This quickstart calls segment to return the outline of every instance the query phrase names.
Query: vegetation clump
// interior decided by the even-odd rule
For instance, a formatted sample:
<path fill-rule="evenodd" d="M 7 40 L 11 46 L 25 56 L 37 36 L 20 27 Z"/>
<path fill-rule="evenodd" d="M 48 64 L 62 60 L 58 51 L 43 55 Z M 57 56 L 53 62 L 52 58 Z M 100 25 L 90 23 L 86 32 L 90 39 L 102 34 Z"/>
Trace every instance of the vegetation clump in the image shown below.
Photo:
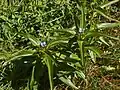
<path fill-rule="evenodd" d="M 65 89 L 66 90 L 120 90 L 120 28 L 120 0 L 0 0 L 0 90 L 61 90 Z"/>

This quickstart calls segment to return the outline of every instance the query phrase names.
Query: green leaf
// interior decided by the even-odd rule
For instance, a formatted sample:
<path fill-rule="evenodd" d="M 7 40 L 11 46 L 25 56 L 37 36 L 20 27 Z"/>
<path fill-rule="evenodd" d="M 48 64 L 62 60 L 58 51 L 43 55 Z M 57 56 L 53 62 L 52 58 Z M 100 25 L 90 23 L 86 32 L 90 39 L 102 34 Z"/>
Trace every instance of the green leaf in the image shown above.
<path fill-rule="evenodd" d="M 87 32 L 84 36 L 83 38 L 84 40 L 88 38 L 93 37 L 99 36 L 99 33 L 98 32 L 90 31 L 91 32 Z"/>
<path fill-rule="evenodd" d="M 103 8 L 113 4 L 118 2 L 120 0 L 112 0 L 114 1 L 110 1 L 110 2 L 106 4 L 101 6 L 101 8 Z"/>
<path fill-rule="evenodd" d="M 49 32 L 55 32 L 59 33 L 60 32 L 64 33 L 68 33 L 72 35 L 75 35 L 76 33 L 74 30 L 70 29 L 58 29 L 56 30 L 49 30 Z"/>
<path fill-rule="evenodd" d="M 93 51 L 89 50 L 88 50 L 92 61 L 94 62 L 92 63 L 96 63 L 96 55 Z"/>
<path fill-rule="evenodd" d="M 47 45 L 47 48 L 50 48 L 60 44 L 67 44 L 68 42 L 68 40 L 56 40 L 54 41 L 53 41 Z"/>
<path fill-rule="evenodd" d="M 34 79 L 35 67 L 36 66 L 33 66 L 31 79 L 30 84 L 30 90 L 33 90 L 34 82 L 35 82 Z"/>
<path fill-rule="evenodd" d="M 99 29 L 104 28 L 111 28 L 116 27 L 120 27 L 120 23 L 100 23 L 102 24 L 97 24 L 97 28 Z"/>
<path fill-rule="evenodd" d="M 110 36 L 109 35 L 98 32 L 91 31 L 86 34 L 85 35 L 83 38 L 84 38 L 84 40 L 91 37 L 100 37 L 101 36 L 110 38 L 116 40 L 120 40 L 120 39 L 116 37 Z"/>
<path fill-rule="evenodd" d="M 103 37 L 99 37 L 100 40 L 105 44 L 109 46 L 109 44 L 105 41 Z"/>
<path fill-rule="evenodd" d="M 0 41 L 4 41 L 1 37 L 0 40 Z"/>
<path fill-rule="evenodd" d="M 85 74 L 81 71 L 76 71 L 74 72 L 78 75 L 77 76 L 85 80 Z"/>
<path fill-rule="evenodd" d="M 120 39 L 116 37 L 110 36 L 105 34 L 99 33 L 100 37 L 101 36 L 107 37 L 112 39 L 117 40 L 119 41 Z"/>
<path fill-rule="evenodd" d="M 85 47 L 85 49 L 93 51 L 95 53 L 100 57 L 101 57 L 100 52 L 100 51 L 97 47 L 93 46 L 87 46 L 89 47 Z"/>
<path fill-rule="evenodd" d="M 58 78 L 63 82 L 69 86 L 70 86 L 75 89 L 78 89 L 78 87 L 77 87 L 72 83 L 70 79 L 63 77 Z"/>
<path fill-rule="evenodd" d="M 34 46 L 39 46 L 40 44 L 40 40 L 34 36 L 29 34 L 20 34 L 26 38 L 28 38 Z"/>
<path fill-rule="evenodd" d="M 76 28 L 78 32 L 79 30 L 79 26 L 80 28 L 79 21 L 79 20 L 77 16 L 76 15 L 75 13 L 74 15 L 75 27 L 72 28 L 75 29 Z"/>
<path fill-rule="evenodd" d="M 40 43 L 39 39 L 36 38 L 30 35 L 28 37 L 30 41 L 31 41 L 34 46 L 39 46 L 40 44 Z"/>
<path fill-rule="evenodd" d="M 29 56 L 34 55 L 32 54 L 36 51 L 34 50 L 22 50 L 20 51 L 15 53 L 14 52 L 10 58 L 10 61 L 14 60 L 18 58 Z"/>
<path fill-rule="evenodd" d="M 4 16 L 0 16 L 1 19 L 5 21 L 8 21 L 8 18 Z"/>
<path fill-rule="evenodd" d="M 107 71 L 114 71 L 115 69 L 115 67 L 107 66 L 102 66 L 101 68 L 105 69 Z"/>
<path fill-rule="evenodd" d="M 50 90 L 53 90 L 53 67 L 52 60 L 53 60 L 51 56 L 49 56 L 46 52 L 45 54 L 45 58 L 46 64 L 48 68 L 48 72 L 50 85 Z"/>
<path fill-rule="evenodd" d="M 100 10 L 96 9 L 95 10 L 96 12 L 100 14 L 104 17 L 112 21 L 115 21 L 120 23 L 120 21 L 119 21 L 108 16 L 101 11 L 103 10 L 98 9 Z"/>
<path fill-rule="evenodd" d="M 81 60 L 80 59 L 77 55 L 72 53 L 70 56 L 70 58 L 77 60 Z"/>
<path fill-rule="evenodd" d="M 10 59 L 8 58 L 12 55 L 9 53 L 5 52 L 1 52 L 0 55 L 0 60 L 5 60 Z"/>

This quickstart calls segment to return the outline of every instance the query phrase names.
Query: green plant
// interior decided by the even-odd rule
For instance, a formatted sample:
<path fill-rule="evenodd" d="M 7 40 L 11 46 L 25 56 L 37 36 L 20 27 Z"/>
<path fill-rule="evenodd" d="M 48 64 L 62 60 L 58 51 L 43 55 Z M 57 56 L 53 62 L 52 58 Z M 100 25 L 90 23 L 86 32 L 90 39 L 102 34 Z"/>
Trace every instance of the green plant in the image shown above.
<path fill-rule="evenodd" d="M 107 28 L 116 27 L 120 26 L 120 22 L 117 20 L 110 17 L 105 14 L 104 10 L 107 6 L 119 1 L 115 0 L 115 2 L 110 2 L 104 5 L 100 6 L 99 4 L 103 4 L 105 2 L 99 3 L 99 0 L 95 0 L 91 2 L 86 0 L 64 1 L 58 0 L 60 1 L 38 1 L 40 0 L 33 1 L 23 2 L 13 3 L 13 6 L 7 6 L 11 8 L 4 7 L 3 9 L 4 13 L 1 13 L 0 21 L 1 27 L 0 46 L 1 47 L 0 58 L 2 60 L 4 60 L 7 65 L 2 65 L 1 70 L 2 76 L 2 81 L 4 84 L 11 83 L 12 88 L 17 90 L 21 88 L 23 89 L 34 90 L 39 89 L 46 90 L 48 89 L 53 90 L 56 85 L 63 82 L 69 86 L 74 89 L 83 89 L 87 88 L 88 84 L 88 79 L 87 75 L 88 73 L 88 69 L 92 61 L 94 63 L 96 62 L 96 58 L 101 57 L 100 53 L 101 54 L 98 43 L 103 43 L 109 46 L 108 42 L 104 39 L 110 38 L 119 41 L 119 37 L 110 36 L 101 32 L 100 29 L 104 30 Z M 98 18 L 101 18 L 100 14 L 111 21 L 115 21 L 115 23 L 101 23 Z M 83 88 L 73 80 L 76 78 L 83 83 Z M 17 8 L 16 5 L 20 5 Z M 49 84 L 47 81 L 49 78 Z"/>

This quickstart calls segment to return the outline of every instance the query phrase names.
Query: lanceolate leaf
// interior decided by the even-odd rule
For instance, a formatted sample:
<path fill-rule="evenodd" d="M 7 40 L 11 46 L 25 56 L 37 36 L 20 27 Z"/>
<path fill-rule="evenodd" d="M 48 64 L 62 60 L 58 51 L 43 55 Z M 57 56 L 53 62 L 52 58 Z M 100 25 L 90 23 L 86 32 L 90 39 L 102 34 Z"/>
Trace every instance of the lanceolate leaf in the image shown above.
<path fill-rule="evenodd" d="M 34 82 L 35 82 L 34 79 L 35 67 L 36 66 L 33 66 L 31 79 L 30 84 L 30 90 L 33 90 Z"/>
<path fill-rule="evenodd" d="M 36 50 L 30 50 L 32 49 L 28 50 L 21 50 L 17 52 L 13 53 L 3 52 L 0 53 L 0 59 L 8 60 L 9 61 L 16 60 L 16 59 L 24 57 L 33 55 L 35 51 Z"/>
<path fill-rule="evenodd" d="M 109 46 L 109 44 L 105 41 L 103 37 L 98 38 L 105 44 Z"/>
<path fill-rule="evenodd" d="M 112 0 L 114 1 L 110 1 L 110 2 L 106 4 L 101 6 L 101 8 L 103 8 L 113 4 L 118 2 L 120 0 Z"/>
<path fill-rule="evenodd" d="M 75 54 L 71 54 L 70 57 L 71 58 L 79 61 L 81 59 Z"/>
<path fill-rule="evenodd" d="M 67 44 L 68 42 L 68 40 L 54 40 L 56 41 L 52 41 L 52 42 L 48 44 L 47 48 L 50 48 L 55 46 L 56 45 L 63 44 Z"/>
<path fill-rule="evenodd" d="M 106 34 L 99 33 L 100 36 L 102 36 L 110 38 L 116 40 L 120 40 L 120 39 L 116 37 L 110 36 Z"/>
<path fill-rule="evenodd" d="M 119 21 L 108 16 L 101 11 L 102 10 L 95 9 L 95 11 L 103 16 L 108 19 L 112 21 L 120 22 L 120 21 Z"/>
<path fill-rule="evenodd" d="M 94 51 L 88 50 L 92 61 L 94 62 L 92 63 L 96 63 L 96 53 L 92 52 Z"/>
<path fill-rule="evenodd" d="M 92 37 L 101 37 L 101 36 L 110 38 L 116 40 L 120 40 L 120 39 L 116 37 L 110 36 L 109 35 L 98 32 L 89 32 L 82 38 L 86 39 Z"/>
<path fill-rule="evenodd" d="M 49 32 L 55 32 L 59 33 L 60 32 L 64 33 L 68 33 L 72 35 L 75 35 L 76 33 L 74 30 L 70 29 L 58 29 L 56 30 L 49 30 Z"/>
<path fill-rule="evenodd" d="M 120 23 L 100 23 L 102 24 L 97 24 L 97 28 L 99 29 L 104 28 L 102 29 L 107 28 L 111 28 L 116 27 L 120 27 Z"/>
<path fill-rule="evenodd" d="M 9 61 L 14 60 L 18 58 L 29 56 L 34 55 L 32 54 L 36 51 L 34 50 L 22 50 L 20 51 L 15 53 L 11 55 L 10 59 L 11 60 Z"/>
<path fill-rule="evenodd" d="M 74 72 L 78 75 L 77 76 L 85 80 L 85 74 L 81 71 L 76 71 Z"/>
<path fill-rule="evenodd" d="M 87 38 L 99 36 L 99 33 L 97 32 L 92 31 L 90 32 L 89 32 L 86 34 L 85 35 L 83 38 L 83 39 L 87 39 Z"/>
<path fill-rule="evenodd" d="M 40 40 L 32 36 L 28 36 L 29 40 L 31 41 L 34 46 L 39 46 L 40 42 L 38 41 Z"/>
<path fill-rule="evenodd" d="M 48 72 L 50 85 L 50 90 L 53 90 L 53 70 L 52 57 L 50 56 L 46 53 L 45 54 L 45 58 L 46 64 L 48 68 Z"/>
<path fill-rule="evenodd" d="M 33 45 L 35 46 L 39 46 L 40 44 L 40 43 L 39 39 L 32 35 L 28 34 L 21 34 L 21 35 L 30 40 Z"/>
<path fill-rule="evenodd" d="M 69 86 L 70 86 L 75 89 L 78 89 L 71 81 L 70 79 L 63 77 L 58 78 L 63 82 Z"/>
<path fill-rule="evenodd" d="M 93 51 L 95 53 L 100 57 L 101 57 L 100 52 L 100 51 L 97 47 L 93 46 L 87 46 L 89 47 L 85 47 L 85 49 Z"/>

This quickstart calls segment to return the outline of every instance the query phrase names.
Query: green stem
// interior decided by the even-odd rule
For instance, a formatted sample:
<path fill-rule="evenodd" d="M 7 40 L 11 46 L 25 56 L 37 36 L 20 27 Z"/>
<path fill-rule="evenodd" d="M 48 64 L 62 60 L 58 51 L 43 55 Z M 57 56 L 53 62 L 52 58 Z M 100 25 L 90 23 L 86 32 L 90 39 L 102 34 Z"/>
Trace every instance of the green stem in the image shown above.
<path fill-rule="evenodd" d="M 78 44 L 80 49 L 81 61 L 83 68 L 85 66 L 84 57 L 84 48 L 83 41 L 79 40 L 78 40 Z"/>
<path fill-rule="evenodd" d="M 81 19 L 80 26 L 83 30 L 85 27 L 85 12 L 86 0 L 83 0 L 83 2 L 81 8 Z"/>
<path fill-rule="evenodd" d="M 83 30 L 85 26 L 85 17 L 84 6 L 81 6 L 81 19 L 80 26 Z"/>

